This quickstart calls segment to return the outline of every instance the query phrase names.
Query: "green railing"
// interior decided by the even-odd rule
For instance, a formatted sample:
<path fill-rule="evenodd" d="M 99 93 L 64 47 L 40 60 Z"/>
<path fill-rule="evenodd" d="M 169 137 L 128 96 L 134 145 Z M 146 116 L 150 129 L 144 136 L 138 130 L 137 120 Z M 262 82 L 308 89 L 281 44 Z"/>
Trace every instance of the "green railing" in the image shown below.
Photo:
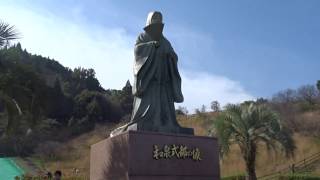
<path fill-rule="evenodd" d="M 288 173 L 293 173 L 291 174 L 297 173 L 301 173 L 310 172 L 312 167 L 316 162 L 320 161 L 320 152 L 318 152 L 304 159 L 292 164 L 288 167 L 282 169 L 276 172 L 265 175 L 259 177 L 257 178 L 263 180 L 274 179 L 280 175 Z"/>

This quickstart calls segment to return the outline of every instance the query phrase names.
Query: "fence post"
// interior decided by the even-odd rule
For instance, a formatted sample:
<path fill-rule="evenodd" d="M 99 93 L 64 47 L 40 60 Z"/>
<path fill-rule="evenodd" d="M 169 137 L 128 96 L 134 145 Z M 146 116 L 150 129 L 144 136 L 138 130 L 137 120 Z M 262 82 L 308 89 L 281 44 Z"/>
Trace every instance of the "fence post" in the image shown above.
<path fill-rule="evenodd" d="M 295 164 L 292 164 L 291 169 L 291 171 L 294 175 L 295 171 Z"/>

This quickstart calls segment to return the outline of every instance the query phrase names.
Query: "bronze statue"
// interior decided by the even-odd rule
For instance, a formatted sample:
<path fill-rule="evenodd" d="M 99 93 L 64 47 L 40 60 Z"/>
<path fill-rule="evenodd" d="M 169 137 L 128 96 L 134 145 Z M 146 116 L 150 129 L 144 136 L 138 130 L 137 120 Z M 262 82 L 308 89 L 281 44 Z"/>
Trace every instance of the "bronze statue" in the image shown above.
<path fill-rule="evenodd" d="M 139 35 L 136 41 L 134 52 L 135 57 L 134 66 L 134 81 L 133 88 L 134 102 L 131 120 L 127 125 L 118 128 L 111 133 L 111 137 L 127 130 L 147 131 L 184 134 L 189 134 L 193 135 L 194 133 L 192 128 L 184 128 L 179 125 L 176 119 L 174 103 L 177 102 L 183 102 L 183 96 L 181 90 L 181 78 L 177 66 L 177 62 L 178 58 L 169 41 L 162 34 L 164 25 L 162 22 L 162 14 L 156 11 L 149 13 L 146 25 L 144 28 L 144 32 Z"/>

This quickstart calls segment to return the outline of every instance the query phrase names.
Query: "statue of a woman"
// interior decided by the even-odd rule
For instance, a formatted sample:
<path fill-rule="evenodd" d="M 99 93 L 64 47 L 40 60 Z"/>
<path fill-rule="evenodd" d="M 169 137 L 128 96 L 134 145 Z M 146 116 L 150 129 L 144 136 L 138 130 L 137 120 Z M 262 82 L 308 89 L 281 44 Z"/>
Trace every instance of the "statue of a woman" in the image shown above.
<path fill-rule="evenodd" d="M 150 131 L 157 132 L 189 134 L 193 135 L 193 128 L 183 128 L 177 123 L 174 104 L 176 102 L 183 102 L 183 96 L 181 90 L 181 78 L 178 71 L 177 64 L 178 57 L 171 46 L 170 42 L 164 37 L 162 33 L 164 25 L 162 22 L 162 16 L 160 12 L 150 12 L 148 16 L 146 26 L 144 29 L 145 32 L 141 33 L 137 39 L 134 52 L 135 57 L 134 66 L 134 80 L 133 89 L 134 101 L 132 117 L 130 123 L 115 130 L 111 134 L 111 136 L 127 130 Z"/>

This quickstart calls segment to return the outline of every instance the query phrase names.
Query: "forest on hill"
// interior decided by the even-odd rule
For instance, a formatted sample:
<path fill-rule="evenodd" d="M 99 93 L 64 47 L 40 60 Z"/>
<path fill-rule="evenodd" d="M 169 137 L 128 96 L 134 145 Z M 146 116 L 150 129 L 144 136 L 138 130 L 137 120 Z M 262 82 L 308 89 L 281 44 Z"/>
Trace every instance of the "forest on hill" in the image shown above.
<path fill-rule="evenodd" d="M 59 169 L 65 165 L 67 169 L 71 167 L 82 167 L 84 176 L 88 176 L 89 152 L 91 145 L 107 137 L 110 130 L 129 120 L 133 105 L 132 87 L 128 81 L 121 90 L 109 89 L 104 89 L 95 75 L 95 70 L 79 67 L 72 69 L 62 66 L 58 61 L 29 53 L 18 44 L 10 46 L 4 42 L 2 37 L 0 41 L 0 156 L 13 156 L 33 158 L 42 161 L 42 165 L 37 168 L 45 170 L 56 165 L 52 165 L 59 161 Z M 232 150 L 238 155 L 234 160 L 230 154 L 227 161 L 222 157 L 222 173 L 228 173 L 240 168 L 232 166 L 245 160 L 246 172 L 249 178 L 256 179 L 256 167 L 260 175 L 264 173 L 265 167 L 261 168 L 261 157 L 269 158 L 269 154 L 262 157 L 260 149 L 267 149 L 282 150 L 287 156 L 293 158 L 295 153 L 301 158 L 312 154 L 304 147 L 303 142 L 308 140 L 307 148 L 313 147 L 312 153 L 320 153 L 320 148 L 312 145 L 320 139 L 320 80 L 314 84 L 302 86 L 296 89 L 286 89 L 275 94 L 270 99 L 260 98 L 253 101 L 246 101 L 239 104 L 228 104 L 221 108 L 218 101 L 212 101 L 210 111 L 204 106 L 196 110 L 196 114 L 189 114 L 185 107 L 179 107 L 176 111 L 179 123 L 186 127 L 195 128 L 195 135 L 208 136 L 214 136 L 218 138 L 221 156 Z M 274 164 L 270 163 L 269 171 L 275 171 Z M 9 35 L 5 41 L 11 40 Z"/>
<path fill-rule="evenodd" d="M 93 69 L 78 68 L 72 69 L 63 66 L 57 61 L 37 55 L 33 55 L 22 49 L 21 45 L 18 44 L 0 49 L 0 148 L 0 153 L 10 155 L 26 155 L 32 153 L 34 149 L 40 142 L 52 140 L 57 140 L 62 141 L 93 129 L 96 123 L 115 122 L 126 121 L 130 115 L 132 108 L 133 97 L 131 91 L 132 88 L 129 81 L 124 86 L 122 90 L 106 89 L 102 88 L 97 78 Z M 289 89 L 278 92 L 270 99 L 259 98 L 253 103 L 262 104 L 266 104 L 278 113 L 284 123 L 291 131 L 304 133 L 319 137 L 320 135 L 320 124 L 314 114 L 307 113 L 319 110 L 320 98 L 320 80 L 314 85 L 304 85 L 297 89 Z M 217 112 L 222 111 L 218 101 L 213 101 L 211 105 L 211 110 Z M 196 110 L 196 114 L 201 114 L 198 118 L 209 118 L 202 114 L 207 110 L 204 106 Z M 188 110 L 184 107 L 179 107 L 176 114 L 188 114 Z"/>
<path fill-rule="evenodd" d="M 124 86 L 122 90 L 105 89 L 101 87 L 93 69 L 87 69 L 79 67 L 72 70 L 63 66 L 57 61 L 37 55 L 33 55 L 22 49 L 19 43 L 18 44 L 0 49 L 0 154 L 13 155 L 26 155 L 32 152 L 34 148 L 41 142 L 54 139 L 62 141 L 74 136 L 90 130 L 94 127 L 95 123 L 118 122 L 124 118 L 131 112 L 133 98 L 131 94 L 131 86 L 129 80 Z"/>

